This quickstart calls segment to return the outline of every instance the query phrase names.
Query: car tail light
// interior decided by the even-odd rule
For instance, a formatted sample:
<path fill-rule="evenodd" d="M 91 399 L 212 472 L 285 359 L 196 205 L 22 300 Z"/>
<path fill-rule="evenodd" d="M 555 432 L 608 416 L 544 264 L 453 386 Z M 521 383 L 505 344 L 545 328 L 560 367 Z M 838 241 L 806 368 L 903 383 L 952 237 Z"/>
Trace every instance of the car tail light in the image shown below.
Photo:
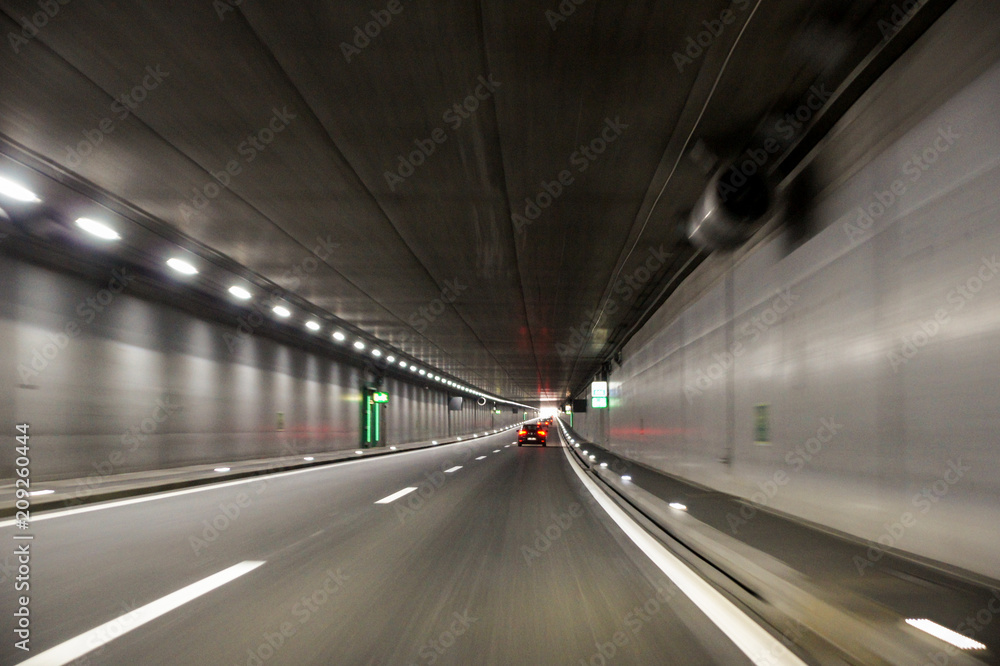
<path fill-rule="evenodd" d="M 547 431 L 543 430 L 539 430 L 538 432 L 537 430 L 539 436 L 545 436 L 547 433 Z"/>
<path fill-rule="evenodd" d="M 525 435 L 527 434 L 527 430 L 523 430 L 523 429 L 519 431 L 519 435 Z"/>

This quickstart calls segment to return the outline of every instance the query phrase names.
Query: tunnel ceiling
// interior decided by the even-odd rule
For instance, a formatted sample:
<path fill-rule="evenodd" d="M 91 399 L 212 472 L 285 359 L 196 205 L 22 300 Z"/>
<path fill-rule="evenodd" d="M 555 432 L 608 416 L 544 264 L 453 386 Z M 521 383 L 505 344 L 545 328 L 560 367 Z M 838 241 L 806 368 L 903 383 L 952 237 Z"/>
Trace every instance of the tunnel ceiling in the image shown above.
<path fill-rule="evenodd" d="M 461 379 L 512 398 L 562 397 L 589 377 L 635 323 L 699 261 L 681 232 L 682 220 L 708 181 L 704 161 L 687 156 L 701 138 L 717 152 L 741 146 L 769 115 L 802 104 L 818 80 L 832 90 L 882 41 L 890 2 L 577 0 L 474 2 L 359 1 L 274 3 L 177 0 L 169 3 L 51 2 L 55 17 L 38 19 L 41 2 L 2 0 L 0 22 L 7 41 L 0 56 L 0 140 L 4 152 L 80 192 L 97 192 L 108 209 L 226 258 L 327 312 Z M 323 262 L 306 261 L 317 250 Z"/>

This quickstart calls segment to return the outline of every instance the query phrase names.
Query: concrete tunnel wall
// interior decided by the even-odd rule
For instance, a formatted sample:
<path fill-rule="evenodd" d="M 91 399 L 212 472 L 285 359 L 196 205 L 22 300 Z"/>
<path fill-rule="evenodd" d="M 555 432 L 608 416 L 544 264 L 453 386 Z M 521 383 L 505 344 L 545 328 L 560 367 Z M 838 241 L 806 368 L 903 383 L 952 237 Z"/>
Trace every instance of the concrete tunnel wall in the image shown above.
<path fill-rule="evenodd" d="M 236 325 L 200 318 L 173 306 L 140 298 L 126 291 L 114 296 L 107 288 L 112 277 L 96 281 L 72 276 L 0 255 L 0 356 L 0 380 L 6 388 L 0 415 L 13 437 L 15 423 L 30 424 L 33 480 L 75 478 L 201 464 L 358 448 L 361 439 L 363 366 L 270 339 L 261 331 L 230 345 Z M 448 393 L 388 375 L 383 386 L 391 398 L 383 413 L 387 446 L 484 431 L 522 419 L 508 408 L 500 416 L 466 398 L 461 412 L 448 412 Z M 13 455 L 0 458 L 0 478 L 12 478 Z M 278 412 L 284 413 L 284 431 L 278 431 Z M 86 299 L 96 299 L 99 312 Z M 66 337 L 68 324 L 76 325 Z"/>
<path fill-rule="evenodd" d="M 815 164 L 819 182 L 814 224 L 821 230 L 793 251 L 784 231 L 763 232 L 756 246 L 732 255 L 712 255 L 623 349 L 623 363 L 610 374 L 610 408 L 573 415 L 578 432 L 622 455 L 676 475 L 834 529 L 1000 579 L 1000 441 L 1000 136 L 1000 21 L 989 3 L 960 2 L 857 103 L 835 129 Z M 860 574 L 880 553 L 876 547 L 855 561 Z M 758 411 L 768 410 L 768 432 L 758 443 Z M 730 516 L 730 533 L 738 534 L 747 515 Z M 882 214 L 863 218 L 859 206 L 878 213 L 881 196 Z M 905 185 L 903 193 L 888 196 L 897 180 Z M 912 161 L 914 154 L 926 157 L 926 169 Z"/>

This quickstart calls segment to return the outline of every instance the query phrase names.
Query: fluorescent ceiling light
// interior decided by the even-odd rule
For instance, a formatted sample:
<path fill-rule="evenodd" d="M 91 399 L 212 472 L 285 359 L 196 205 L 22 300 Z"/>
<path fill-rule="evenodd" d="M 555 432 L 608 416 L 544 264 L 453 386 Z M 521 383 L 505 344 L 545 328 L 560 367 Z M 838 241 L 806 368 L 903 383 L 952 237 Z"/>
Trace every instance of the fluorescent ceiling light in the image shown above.
<path fill-rule="evenodd" d="M 337 331 L 333 333 L 333 338 L 338 341 L 344 341 L 346 338 L 345 334 L 339 331 Z"/>
<path fill-rule="evenodd" d="M 247 300 L 251 298 L 251 293 L 247 290 L 239 286 L 232 286 L 228 291 L 233 296 L 242 300 Z"/>
<path fill-rule="evenodd" d="M 94 236 L 104 240 L 118 240 L 122 237 L 116 231 L 104 223 L 88 218 L 80 218 L 76 220 L 76 226 Z"/>
<path fill-rule="evenodd" d="M 20 185 L 4 178 L 0 177 L 0 194 L 12 199 L 25 202 L 38 202 L 40 200 L 34 193 Z"/>
<path fill-rule="evenodd" d="M 290 317 L 291 313 L 288 309 L 282 306 L 276 306 L 272 309 L 274 313 L 279 316 L 285 318 Z"/>
<path fill-rule="evenodd" d="M 305 324 L 307 328 L 308 328 L 313 331 L 319 331 L 321 327 L 320 324 L 314 321 L 310 321 Z"/>
<path fill-rule="evenodd" d="M 172 258 L 167 261 L 167 265 L 176 271 L 186 275 L 193 275 L 198 273 L 198 270 L 190 263 L 184 260 L 176 258 Z"/>
<path fill-rule="evenodd" d="M 365 348 L 365 343 L 359 340 L 354 343 L 354 347 L 357 349 L 362 350 Z"/>

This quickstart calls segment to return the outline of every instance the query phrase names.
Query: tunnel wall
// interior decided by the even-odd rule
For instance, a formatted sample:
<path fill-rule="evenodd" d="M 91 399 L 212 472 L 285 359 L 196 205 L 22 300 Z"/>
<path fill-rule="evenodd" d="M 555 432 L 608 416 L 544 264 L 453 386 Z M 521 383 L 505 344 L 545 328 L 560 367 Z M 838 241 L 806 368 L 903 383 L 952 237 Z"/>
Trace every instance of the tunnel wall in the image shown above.
<path fill-rule="evenodd" d="M 0 255 L 0 356 L 0 380 L 6 388 L 0 415 L 13 437 L 15 423 L 30 424 L 33 480 L 72 478 L 201 464 L 357 448 L 361 440 L 361 401 L 365 367 L 265 337 L 262 330 L 234 341 L 235 325 L 198 317 L 175 307 L 130 294 L 130 285 L 120 294 L 112 274 L 97 282 Z M 399 444 L 481 431 L 518 420 L 509 410 L 499 416 L 467 399 L 463 411 L 448 413 L 446 393 L 388 376 L 383 388 L 391 394 L 384 421 L 386 444 Z M 12 477 L 13 455 L 0 458 L 0 477 Z M 284 429 L 279 431 L 278 413 L 284 414 Z"/>
<path fill-rule="evenodd" d="M 623 349 L 623 363 L 610 376 L 610 408 L 574 415 L 579 432 L 628 458 L 823 526 L 1000 579 L 1000 474 L 1000 213 L 1000 68 L 996 51 L 1000 40 L 996 11 L 986 3 L 960 2 L 857 103 L 832 133 L 814 164 L 819 186 L 811 221 L 819 231 L 794 250 L 784 231 L 765 232 L 751 251 L 708 258 Z M 855 560 L 860 575 L 879 555 L 878 546 Z M 728 517 L 733 535 L 754 512 Z"/>

